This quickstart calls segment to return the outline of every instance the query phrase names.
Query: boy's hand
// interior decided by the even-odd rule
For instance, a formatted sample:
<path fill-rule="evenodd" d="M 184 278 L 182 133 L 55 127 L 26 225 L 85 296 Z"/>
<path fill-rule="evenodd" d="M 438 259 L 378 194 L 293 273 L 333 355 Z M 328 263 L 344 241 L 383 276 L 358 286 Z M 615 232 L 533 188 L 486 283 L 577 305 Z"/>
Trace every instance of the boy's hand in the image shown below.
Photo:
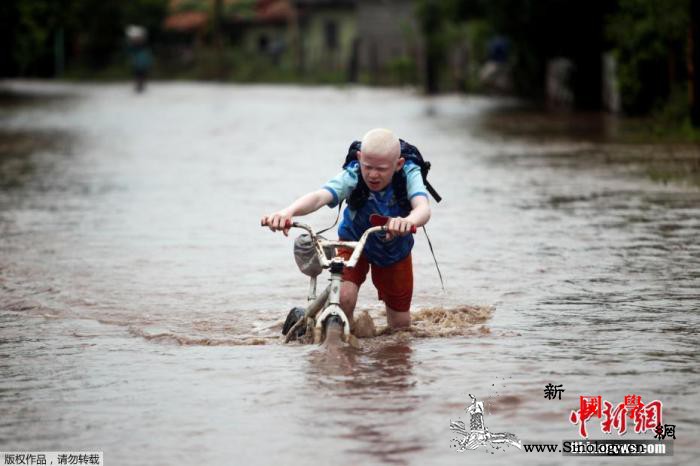
<path fill-rule="evenodd" d="M 261 226 L 266 226 L 272 231 L 277 231 L 282 230 L 284 235 L 287 236 L 292 222 L 292 215 L 286 211 L 284 210 L 278 212 L 270 214 L 261 218 Z"/>
<path fill-rule="evenodd" d="M 410 234 L 415 226 L 412 222 L 400 217 L 395 217 L 390 219 L 386 226 L 386 239 L 390 240 L 394 238 L 394 236 L 404 236 Z"/>

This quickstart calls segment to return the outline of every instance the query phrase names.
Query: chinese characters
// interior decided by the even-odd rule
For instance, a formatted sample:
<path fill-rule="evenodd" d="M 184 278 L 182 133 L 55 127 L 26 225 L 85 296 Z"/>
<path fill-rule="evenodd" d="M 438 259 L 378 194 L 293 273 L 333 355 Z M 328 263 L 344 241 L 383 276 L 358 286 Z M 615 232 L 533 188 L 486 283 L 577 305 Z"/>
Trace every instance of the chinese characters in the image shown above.
<path fill-rule="evenodd" d="M 550 383 L 545 386 L 544 393 L 544 398 L 551 400 L 558 398 L 560 401 L 562 393 L 565 391 L 562 384 L 556 385 Z"/>
<path fill-rule="evenodd" d="M 580 396 L 580 406 L 578 410 L 571 412 L 569 419 L 572 424 L 578 425 L 580 437 L 588 438 L 586 422 L 595 416 L 601 420 L 601 432 L 610 434 L 615 429 L 620 436 L 628 431 L 628 423 L 633 424 L 634 433 L 643 433 L 650 430 L 655 431 L 659 426 L 663 426 L 662 419 L 662 401 L 654 400 L 648 403 L 642 401 L 641 396 L 633 395 L 627 395 L 622 402 L 614 405 L 600 396 Z"/>

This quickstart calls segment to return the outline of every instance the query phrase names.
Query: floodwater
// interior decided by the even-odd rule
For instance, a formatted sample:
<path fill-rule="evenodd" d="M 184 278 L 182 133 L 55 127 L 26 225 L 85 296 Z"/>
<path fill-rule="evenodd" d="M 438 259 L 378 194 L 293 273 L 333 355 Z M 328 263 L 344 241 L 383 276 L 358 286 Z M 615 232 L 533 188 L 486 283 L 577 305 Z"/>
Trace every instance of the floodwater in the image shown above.
<path fill-rule="evenodd" d="M 677 425 L 673 458 L 644 458 L 644 464 L 690 464 L 700 455 L 699 422 L 700 192 L 697 188 L 652 182 L 635 165 L 605 163 L 600 143 L 583 138 L 505 136 L 481 123 L 491 112 L 513 103 L 491 99 L 447 96 L 429 100 L 407 90 L 154 83 L 144 95 L 135 95 L 128 84 L 82 86 L 28 82 L 4 82 L 3 90 L 28 95 L 0 108 L 0 451 L 103 451 L 108 465 L 223 464 L 513 464 L 565 464 L 584 460 L 507 448 L 457 452 L 449 422 L 468 419 L 469 393 L 486 402 L 485 423 L 492 432 L 513 432 L 523 443 L 556 443 L 579 436 L 569 417 L 582 395 L 599 395 L 617 405 L 629 393 L 663 401 L 663 423 Z M 443 292 L 424 234 L 417 234 L 415 252 L 414 332 L 361 340 L 361 349 L 280 344 L 279 332 L 288 308 L 305 302 L 308 283 L 293 263 L 291 239 L 259 228 L 259 218 L 322 184 L 337 172 L 349 142 L 374 126 L 388 127 L 418 146 L 434 167 L 429 177 L 445 201 L 435 205 L 428 229 L 446 284 Z M 380 327 L 385 321 L 370 282 L 361 291 L 359 309 L 369 310 Z M 336 212 L 325 208 L 305 220 L 318 229 L 332 223 Z M 562 401 L 543 398 L 547 383 L 563 385 Z M 603 438 L 598 418 L 588 421 L 591 438 Z M 637 458 L 616 458 L 610 464 L 636 464 Z M 653 438 L 629 432 L 621 438 Z"/>

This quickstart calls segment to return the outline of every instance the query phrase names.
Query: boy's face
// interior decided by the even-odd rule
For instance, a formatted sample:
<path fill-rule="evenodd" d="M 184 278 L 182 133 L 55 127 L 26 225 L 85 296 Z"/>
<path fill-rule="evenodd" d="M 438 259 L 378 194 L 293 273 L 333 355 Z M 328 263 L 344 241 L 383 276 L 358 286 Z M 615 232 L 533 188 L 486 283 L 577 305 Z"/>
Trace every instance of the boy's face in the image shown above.
<path fill-rule="evenodd" d="M 388 154 L 365 152 L 358 152 L 358 159 L 363 179 L 371 191 L 380 191 L 384 189 L 391 183 L 394 173 L 401 169 L 404 163 L 404 159 L 397 154 L 388 153 Z"/>

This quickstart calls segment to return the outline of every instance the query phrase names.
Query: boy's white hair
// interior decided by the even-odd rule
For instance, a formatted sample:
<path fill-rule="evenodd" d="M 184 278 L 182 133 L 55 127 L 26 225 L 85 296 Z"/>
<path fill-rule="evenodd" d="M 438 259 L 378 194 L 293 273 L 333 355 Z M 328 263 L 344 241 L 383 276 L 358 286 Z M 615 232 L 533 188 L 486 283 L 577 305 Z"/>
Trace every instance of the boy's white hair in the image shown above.
<path fill-rule="evenodd" d="M 361 143 L 361 151 L 375 155 L 385 155 L 383 154 L 394 155 L 397 159 L 400 155 L 400 142 L 397 136 L 390 130 L 382 128 L 376 128 L 367 132 L 363 137 Z"/>

